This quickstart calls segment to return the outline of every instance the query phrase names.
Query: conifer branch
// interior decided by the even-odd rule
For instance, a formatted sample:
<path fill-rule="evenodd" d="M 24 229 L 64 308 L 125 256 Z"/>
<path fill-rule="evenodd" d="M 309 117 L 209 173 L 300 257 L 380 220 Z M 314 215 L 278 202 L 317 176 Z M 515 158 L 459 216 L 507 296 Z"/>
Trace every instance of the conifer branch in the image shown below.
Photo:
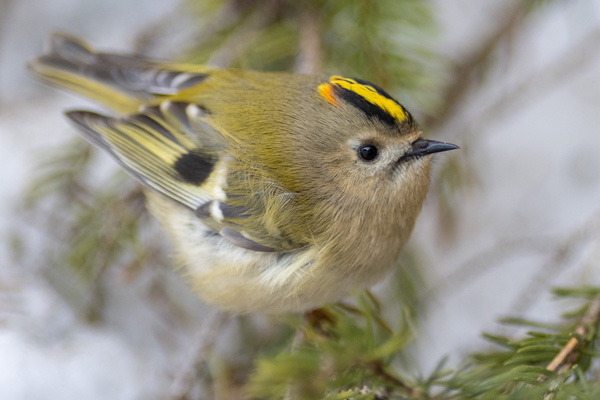
<path fill-rule="evenodd" d="M 423 394 L 418 389 L 414 388 L 407 384 L 399 378 L 388 373 L 380 360 L 375 360 L 368 364 L 368 365 L 372 370 L 374 374 L 382 378 L 390 383 L 394 387 L 400 388 L 408 393 L 412 397 L 418 399 L 423 397 Z"/>
<path fill-rule="evenodd" d="M 590 340 L 589 336 L 592 331 L 594 326 L 598 325 L 600 318 L 600 295 L 597 295 L 590 304 L 587 311 L 580 321 L 573 333 L 573 336 L 550 363 L 546 368 L 548 371 L 562 373 L 567 371 L 572 368 L 579 358 L 582 346 Z M 543 375 L 538 378 L 540 382 L 547 378 Z"/>

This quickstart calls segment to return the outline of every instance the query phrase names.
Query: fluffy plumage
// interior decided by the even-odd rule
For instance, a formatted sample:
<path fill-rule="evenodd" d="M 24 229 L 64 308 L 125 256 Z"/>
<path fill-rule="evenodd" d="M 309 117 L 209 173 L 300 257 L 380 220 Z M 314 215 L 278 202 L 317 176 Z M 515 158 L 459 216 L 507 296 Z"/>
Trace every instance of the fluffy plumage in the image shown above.
<path fill-rule="evenodd" d="M 87 111 L 73 111 L 66 114 L 85 137 L 115 158 L 125 169 L 147 187 L 148 205 L 171 239 L 187 280 L 200 297 L 227 310 L 272 312 L 305 310 L 340 298 L 350 290 L 375 284 L 393 265 L 412 230 L 428 190 L 431 153 L 448 150 L 457 146 L 422 139 L 420 130 L 408 112 L 382 89 L 365 81 L 334 77 L 210 69 L 205 67 L 151 61 L 138 56 L 97 53 L 78 40 L 64 35 L 53 36 L 49 52 L 31 63 L 31 70 L 44 81 L 80 93 L 111 108 L 117 115 L 108 116 Z M 373 160 L 361 158 L 360 148 L 369 145 L 377 151 Z"/>

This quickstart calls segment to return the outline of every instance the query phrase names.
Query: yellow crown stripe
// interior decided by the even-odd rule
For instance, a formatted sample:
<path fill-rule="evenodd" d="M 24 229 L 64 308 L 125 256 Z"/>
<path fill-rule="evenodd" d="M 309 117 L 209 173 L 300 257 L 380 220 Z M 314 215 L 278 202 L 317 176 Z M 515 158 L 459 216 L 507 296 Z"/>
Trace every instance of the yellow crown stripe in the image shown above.
<path fill-rule="evenodd" d="M 368 85 L 362 84 L 352 79 L 346 78 L 339 76 L 332 76 L 330 79 L 330 83 L 334 84 L 351 91 L 362 97 L 372 104 L 380 108 L 386 112 L 399 122 L 403 121 L 407 119 L 407 115 L 403 108 L 397 102 L 382 95 L 374 88 Z"/>

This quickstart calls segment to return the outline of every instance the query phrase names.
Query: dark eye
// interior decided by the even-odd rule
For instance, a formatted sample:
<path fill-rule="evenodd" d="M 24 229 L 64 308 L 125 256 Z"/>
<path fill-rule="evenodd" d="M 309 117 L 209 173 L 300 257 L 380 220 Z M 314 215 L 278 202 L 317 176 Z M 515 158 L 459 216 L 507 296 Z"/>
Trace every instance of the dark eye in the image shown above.
<path fill-rule="evenodd" d="M 377 158 L 377 157 L 379 153 L 378 148 L 372 145 L 366 145 L 364 146 L 363 146 L 358 149 L 358 153 L 361 158 L 366 161 L 371 161 Z"/>

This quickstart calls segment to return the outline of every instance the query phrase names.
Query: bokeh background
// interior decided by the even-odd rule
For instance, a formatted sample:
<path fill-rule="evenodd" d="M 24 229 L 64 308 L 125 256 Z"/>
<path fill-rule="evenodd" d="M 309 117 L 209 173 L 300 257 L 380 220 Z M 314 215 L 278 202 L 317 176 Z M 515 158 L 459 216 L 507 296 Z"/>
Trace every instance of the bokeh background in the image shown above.
<path fill-rule="evenodd" d="M 217 65 L 259 69 L 333 73 L 366 78 L 390 90 L 422 123 L 426 136 L 459 144 L 462 150 L 439 157 L 434 168 L 432 189 L 397 272 L 373 290 L 381 299 L 410 309 L 416 325 L 407 363 L 416 375 L 427 373 L 446 355 L 452 363 L 460 363 L 466 353 L 488 347 L 480 332 L 503 329 L 495 321 L 503 315 L 526 316 L 552 322 L 562 308 L 549 295 L 550 286 L 598 285 L 600 262 L 600 0 L 549 1 L 459 0 L 337 1 L 233 0 L 155 1 L 0 0 L 0 398 L 5 399 L 89 399 L 236 398 L 252 364 L 253 357 L 285 336 L 286 328 L 272 317 L 219 318 L 210 307 L 199 302 L 169 269 L 168 243 L 144 211 L 138 187 L 104 155 L 91 150 L 66 123 L 62 110 L 96 105 L 44 86 L 27 74 L 25 63 L 43 52 L 43 42 L 53 31 L 71 32 L 99 48 Z M 209 335 L 219 353 L 191 383 L 187 368 L 200 338 Z"/>

